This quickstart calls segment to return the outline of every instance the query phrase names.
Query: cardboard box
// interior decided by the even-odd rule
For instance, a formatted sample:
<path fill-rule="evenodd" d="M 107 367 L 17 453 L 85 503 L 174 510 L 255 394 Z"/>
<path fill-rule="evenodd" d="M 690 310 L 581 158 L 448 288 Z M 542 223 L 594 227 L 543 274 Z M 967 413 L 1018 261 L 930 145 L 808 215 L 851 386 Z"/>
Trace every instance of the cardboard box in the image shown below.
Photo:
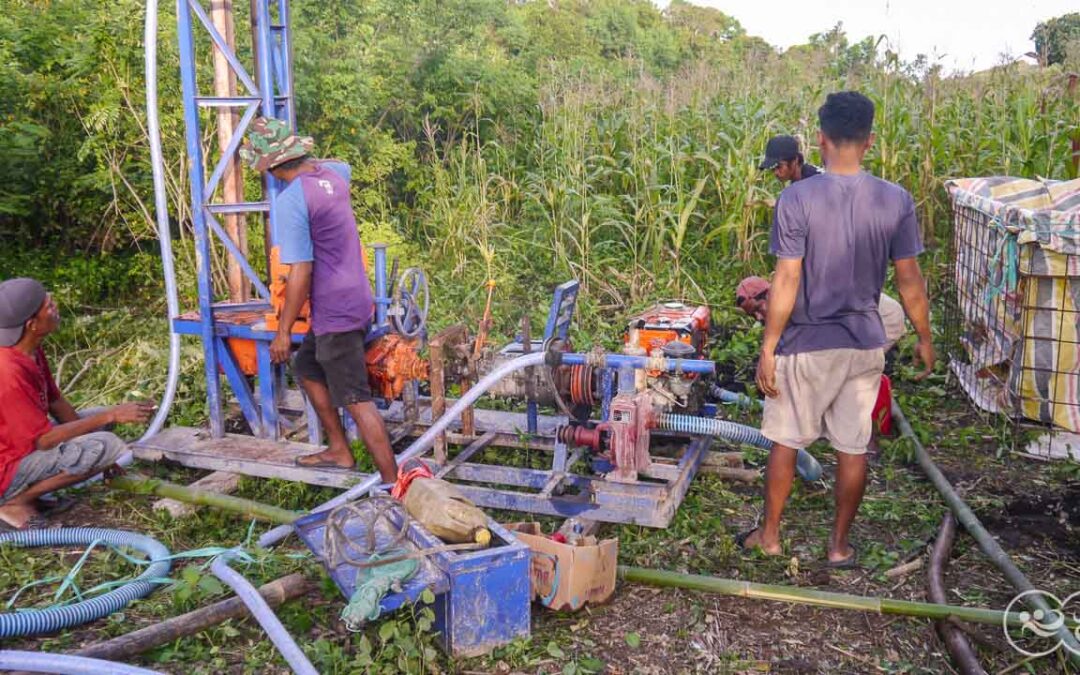
<path fill-rule="evenodd" d="M 578 610 L 586 604 L 597 604 L 606 601 L 615 589 L 617 566 L 618 539 L 605 539 L 594 545 L 578 546 L 554 541 L 543 534 L 539 524 L 535 522 L 506 524 L 506 528 L 514 533 L 521 542 L 529 546 L 532 552 L 530 571 L 533 593 L 536 599 L 549 608 L 564 611 Z"/>

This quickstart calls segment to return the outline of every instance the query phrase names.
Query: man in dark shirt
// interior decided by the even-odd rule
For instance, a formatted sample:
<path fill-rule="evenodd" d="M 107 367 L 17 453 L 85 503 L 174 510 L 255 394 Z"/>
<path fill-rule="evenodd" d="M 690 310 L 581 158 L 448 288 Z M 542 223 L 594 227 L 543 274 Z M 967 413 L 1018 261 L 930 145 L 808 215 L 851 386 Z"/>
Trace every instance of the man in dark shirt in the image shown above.
<path fill-rule="evenodd" d="M 923 250 L 912 197 L 904 188 L 867 174 L 861 163 L 872 142 L 873 102 L 855 91 L 831 94 L 819 111 L 819 144 L 828 172 L 797 181 L 782 192 L 776 206 L 770 249 L 778 258 L 770 292 L 756 383 L 766 397 L 761 434 L 773 442 L 766 474 L 764 523 L 738 539 L 745 548 L 757 547 L 770 556 L 781 554 L 780 519 L 793 482 L 797 452 L 824 435 L 838 452 L 835 490 L 836 514 L 827 549 L 827 564 L 832 567 L 851 567 L 856 561 L 856 549 L 848 543 L 848 532 L 862 499 L 866 476 L 866 450 L 871 437 L 871 413 L 877 397 L 884 361 L 885 330 L 877 306 L 890 261 L 903 306 L 918 335 L 917 356 L 929 370 L 934 361 L 926 287 L 916 258 Z"/>
<path fill-rule="evenodd" d="M 820 170 L 813 165 L 805 162 L 804 157 L 800 151 L 798 140 L 789 135 L 780 135 L 772 138 L 768 141 L 764 158 L 759 165 L 760 170 L 771 170 L 779 181 L 793 183 L 819 174 Z"/>

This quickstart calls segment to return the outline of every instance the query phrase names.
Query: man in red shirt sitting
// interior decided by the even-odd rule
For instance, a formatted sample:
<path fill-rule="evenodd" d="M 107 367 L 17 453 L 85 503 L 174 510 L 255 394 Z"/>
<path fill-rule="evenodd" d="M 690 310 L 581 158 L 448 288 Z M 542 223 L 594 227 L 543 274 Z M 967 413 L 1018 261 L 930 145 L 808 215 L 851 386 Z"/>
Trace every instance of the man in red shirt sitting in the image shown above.
<path fill-rule="evenodd" d="M 81 482 L 112 466 L 125 450 L 125 443 L 114 434 L 100 429 L 115 423 L 142 423 L 150 417 L 154 407 L 144 403 L 129 403 L 108 408 L 82 417 L 58 390 L 41 346 L 46 337 L 57 329 L 59 321 L 58 307 L 39 281 L 25 277 L 0 282 L 0 529 L 24 529 L 42 527 L 44 522 L 37 509 L 37 500 L 43 495 Z"/>

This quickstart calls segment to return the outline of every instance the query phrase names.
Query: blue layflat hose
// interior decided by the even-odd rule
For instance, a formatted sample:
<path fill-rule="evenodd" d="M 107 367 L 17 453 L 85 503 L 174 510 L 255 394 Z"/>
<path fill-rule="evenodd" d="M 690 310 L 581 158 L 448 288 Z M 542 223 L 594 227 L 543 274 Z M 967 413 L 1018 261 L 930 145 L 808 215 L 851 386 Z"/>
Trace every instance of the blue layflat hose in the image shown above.
<path fill-rule="evenodd" d="M 134 600 L 148 595 L 158 585 L 149 580 L 165 577 L 171 568 L 170 551 L 155 539 L 138 533 L 102 528 L 79 527 L 74 528 L 39 529 L 0 533 L 0 543 L 23 547 L 87 545 L 97 542 L 130 547 L 146 554 L 151 562 L 140 575 L 125 585 L 89 599 L 74 604 L 40 610 L 6 613 L 0 614 L 0 638 L 34 635 L 51 633 L 107 616 L 121 609 Z"/>
<path fill-rule="evenodd" d="M 772 442 L 765 438 L 760 431 L 752 427 L 724 420 L 690 415 L 661 414 L 658 423 L 658 428 L 662 430 L 723 438 L 730 441 L 751 445 L 768 450 L 772 448 Z M 822 473 L 822 468 L 815 458 L 805 450 L 798 450 L 796 469 L 799 475 L 804 480 L 811 482 L 818 480 Z"/>

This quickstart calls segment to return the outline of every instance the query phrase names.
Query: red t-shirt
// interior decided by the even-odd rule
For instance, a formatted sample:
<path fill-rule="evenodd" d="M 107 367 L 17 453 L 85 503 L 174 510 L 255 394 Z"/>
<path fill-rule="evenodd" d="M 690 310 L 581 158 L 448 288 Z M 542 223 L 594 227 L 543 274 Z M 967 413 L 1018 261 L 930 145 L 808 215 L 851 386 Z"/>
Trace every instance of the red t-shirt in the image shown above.
<path fill-rule="evenodd" d="M 60 392 L 53 378 L 44 352 L 39 348 L 31 358 L 14 347 L 0 347 L 0 494 L 7 490 L 15 474 L 20 461 L 35 450 L 37 439 L 51 429 L 49 410 L 52 403 L 60 398 Z"/>

